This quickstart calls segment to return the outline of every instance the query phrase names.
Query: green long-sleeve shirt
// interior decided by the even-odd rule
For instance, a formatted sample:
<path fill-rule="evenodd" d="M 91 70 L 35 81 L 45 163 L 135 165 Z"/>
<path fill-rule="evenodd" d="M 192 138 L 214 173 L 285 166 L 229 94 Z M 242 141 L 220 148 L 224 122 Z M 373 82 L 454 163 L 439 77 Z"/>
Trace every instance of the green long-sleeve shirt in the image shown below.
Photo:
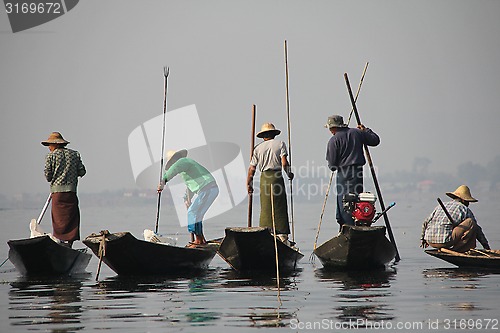
<path fill-rule="evenodd" d="M 163 180 L 167 182 L 172 179 L 179 173 L 190 192 L 196 193 L 204 187 L 209 184 L 216 181 L 215 179 L 207 169 L 195 161 L 189 158 L 181 158 L 168 168 L 163 175 Z"/>

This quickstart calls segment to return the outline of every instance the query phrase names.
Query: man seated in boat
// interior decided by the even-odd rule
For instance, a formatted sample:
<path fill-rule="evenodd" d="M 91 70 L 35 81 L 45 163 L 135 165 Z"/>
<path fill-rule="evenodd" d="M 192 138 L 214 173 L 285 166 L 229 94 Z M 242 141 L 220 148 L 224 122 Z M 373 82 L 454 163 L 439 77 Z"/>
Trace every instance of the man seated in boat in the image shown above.
<path fill-rule="evenodd" d="M 261 209 L 259 227 L 273 229 L 273 215 L 277 236 L 285 243 L 288 239 L 288 235 L 290 231 L 288 217 L 286 190 L 282 173 L 283 169 L 291 181 L 294 177 L 287 159 L 288 153 L 284 142 L 274 138 L 282 132 L 271 123 L 264 123 L 256 136 L 264 140 L 255 147 L 249 166 L 247 180 L 247 187 L 248 193 L 253 193 L 253 178 L 257 168 L 261 171 L 260 184 L 260 199 Z M 273 205 L 271 205 L 271 197 L 273 198 Z M 273 196 L 271 196 L 271 187 Z M 271 211 L 274 207 L 274 212 Z"/>
<path fill-rule="evenodd" d="M 203 233 L 202 221 L 205 214 L 215 200 L 219 193 L 219 189 L 214 177 L 207 169 L 193 159 L 187 158 L 187 150 L 183 149 L 178 151 L 168 151 L 164 174 L 158 188 L 159 193 L 163 190 L 165 183 L 173 179 L 176 175 L 180 174 L 187 188 L 184 199 L 187 209 L 188 231 L 194 235 L 194 240 L 188 247 L 194 247 L 205 244 L 206 240 Z M 193 194 L 197 194 L 193 202 L 191 199 Z"/>
<path fill-rule="evenodd" d="M 442 207 L 439 204 L 428 217 L 423 222 L 421 237 L 421 247 L 425 248 L 429 246 L 436 248 L 446 248 L 458 252 L 465 252 L 476 247 L 476 240 L 480 242 L 485 249 L 489 250 L 490 247 L 481 227 L 478 225 L 473 213 L 468 204 L 479 201 L 472 197 L 469 187 L 465 185 L 461 185 L 453 192 L 445 193 L 454 200 L 443 203 L 446 209 L 450 215 L 453 221 L 450 221 Z"/>

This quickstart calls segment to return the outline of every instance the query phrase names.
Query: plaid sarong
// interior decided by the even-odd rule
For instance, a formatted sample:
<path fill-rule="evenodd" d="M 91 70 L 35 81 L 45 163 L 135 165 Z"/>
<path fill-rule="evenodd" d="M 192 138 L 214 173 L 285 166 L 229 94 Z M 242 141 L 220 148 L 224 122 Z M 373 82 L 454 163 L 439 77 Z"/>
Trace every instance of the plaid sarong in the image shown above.
<path fill-rule="evenodd" d="M 67 241 L 74 241 L 80 239 L 80 233 L 79 229 L 80 223 L 80 215 L 78 198 L 76 192 L 57 192 L 52 194 L 52 216 L 53 236 L 60 240 Z"/>

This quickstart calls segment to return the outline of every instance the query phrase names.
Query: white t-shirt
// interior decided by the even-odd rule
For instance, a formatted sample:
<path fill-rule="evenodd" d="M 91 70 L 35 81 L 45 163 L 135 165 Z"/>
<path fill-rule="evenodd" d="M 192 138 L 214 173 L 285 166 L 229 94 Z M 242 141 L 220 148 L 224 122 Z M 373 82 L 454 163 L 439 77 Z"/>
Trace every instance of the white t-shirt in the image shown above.
<path fill-rule="evenodd" d="M 276 170 L 281 170 L 282 166 L 281 158 L 288 155 L 286 146 L 284 142 L 279 140 L 272 139 L 262 142 L 255 147 L 250 163 L 251 166 L 257 166 L 259 171 Z"/>

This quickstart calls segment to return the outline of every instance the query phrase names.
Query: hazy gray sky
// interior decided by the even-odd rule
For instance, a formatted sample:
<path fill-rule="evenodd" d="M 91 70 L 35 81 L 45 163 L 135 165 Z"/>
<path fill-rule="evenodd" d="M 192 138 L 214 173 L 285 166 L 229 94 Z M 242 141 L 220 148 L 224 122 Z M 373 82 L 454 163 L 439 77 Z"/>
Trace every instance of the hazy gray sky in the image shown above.
<path fill-rule="evenodd" d="M 380 173 L 410 169 L 415 157 L 427 157 L 432 160 L 431 170 L 456 172 L 456 165 L 469 161 L 485 163 L 500 153 L 494 134 L 500 127 L 500 42 L 500 1 L 435 1 L 314 1 L 167 1 L 84 0 L 62 17 L 24 32 L 12 34 L 6 13 L 0 12 L 0 104 L 1 194 L 49 191 L 43 175 L 44 158 L 48 150 L 39 144 L 52 131 L 60 131 L 71 143 L 69 147 L 80 151 L 88 171 L 78 190 L 87 192 L 135 187 L 129 159 L 127 138 L 132 129 L 163 112 L 163 66 L 170 66 L 168 105 L 170 110 L 193 104 L 197 106 L 207 141 L 234 142 L 242 148 L 244 159 L 248 163 L 251 104 L 257 104 L 257 125 L 270 121 L 283 131 L 281 138 L 286 141 L 285 76 L 283 41 L 288 40 L 293 161 L 294 166 L 309 164 L 324 165 L 326 144 L 331 134 L 322 127 L 328 115 L 340 113 L 346 118 L 351 106 L 342 74 L 347 71 L 354 91 L 366 61 L 370 63 L 358 102 L 361 120 L 381 136 L 382 144 L 371 152 Z"/>

